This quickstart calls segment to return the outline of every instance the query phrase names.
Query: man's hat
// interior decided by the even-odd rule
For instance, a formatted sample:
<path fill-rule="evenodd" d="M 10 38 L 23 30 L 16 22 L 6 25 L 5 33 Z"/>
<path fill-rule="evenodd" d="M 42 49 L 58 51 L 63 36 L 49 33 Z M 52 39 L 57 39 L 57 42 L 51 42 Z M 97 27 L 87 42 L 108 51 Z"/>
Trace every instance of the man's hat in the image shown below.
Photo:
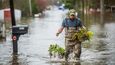
<path fill-rule="evenodd" d="M 75 16 L 75 13 L 70 13 L 69 16 Z"/>
<path fill-rule="evenodd" d="M 73 9 L 70 9 L 68 13 L 66 14 L 69 16 L 73 15 L 74 17 L 76 13 L 77 12 Z"/>

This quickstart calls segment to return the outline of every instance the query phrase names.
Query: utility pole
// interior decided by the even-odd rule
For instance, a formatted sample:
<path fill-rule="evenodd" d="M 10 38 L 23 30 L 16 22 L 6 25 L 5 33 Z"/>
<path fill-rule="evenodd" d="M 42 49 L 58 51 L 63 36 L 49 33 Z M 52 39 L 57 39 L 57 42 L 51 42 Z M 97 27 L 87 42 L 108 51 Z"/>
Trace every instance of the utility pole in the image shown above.
<path fill-rule="evenodd" d="M 100 0 L 100 11 L 101 9 L 100 13 L 100 17 L 101 19 L 100 20 L 102 24 L 104 21 L 104 0 Z"/>
<path fill-rule="evenodd" d="M 85 17 L 84 13 L 85 7 L 84 9 L 85 4 L 84 0 L 81 0 L 82 8 L 82 13 L 83 21 L 85 21 Z"/>
<path fill-rule="evenodd" d="M 15 17 L 14 9 L 14 5 L 13 0 L 9 0 L 10 6 L 11 18 L 12 23 L 12 27 L 15 26 L 16 26 Z M 17 54 L 18 50 L 18 48 L 17 41 L 12 40 L 12 41 L 13 43 L 13 54 Z M 13 39 L 14 34 L 13 33 L 12 31 L 12 39 Z M 12 30 L 13 30 L 13 29 L 12 28 Z M 16 37 L 15 36 L 15 38 L 16 38 Z"/>
<path fill-rule="evenodd" d="M 15 19 L 14 6 L 13 0 L 9 0 L 10 4 L 10 8 L 11 16 L 12 26 L 15 26 L 16 24 Z"/>
<path fill-rule="evenodd" d="M 29 0 L 29 4 L 30 16 L 32 16 L 32 7 L 31 0 Z"/>

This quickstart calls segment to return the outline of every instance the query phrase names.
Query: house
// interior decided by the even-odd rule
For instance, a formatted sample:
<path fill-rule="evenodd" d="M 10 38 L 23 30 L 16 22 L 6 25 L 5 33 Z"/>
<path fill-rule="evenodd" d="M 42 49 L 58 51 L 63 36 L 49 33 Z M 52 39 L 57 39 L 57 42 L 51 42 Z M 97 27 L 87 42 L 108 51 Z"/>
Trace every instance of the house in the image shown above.
<path fill-rule="evenodd" d="M 10 9 L 11 8 L 8 8 L 0 10 L 0 20 L 3 21 L 11 20 Z M 15 17 L 16 21 L 20 21 L 21 19 L 21 10 L 15 9 Z"/>

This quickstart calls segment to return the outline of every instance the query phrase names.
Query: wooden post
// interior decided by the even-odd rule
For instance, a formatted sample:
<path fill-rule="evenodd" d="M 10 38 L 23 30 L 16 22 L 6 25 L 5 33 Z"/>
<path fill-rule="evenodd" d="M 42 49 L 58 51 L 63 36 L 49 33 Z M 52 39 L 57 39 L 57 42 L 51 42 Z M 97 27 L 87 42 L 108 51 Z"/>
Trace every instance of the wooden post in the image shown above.
<path fill-rule="evenodd" d="M 104 21 L 104 0 L 100 0 L 100 11 L 101 9 L 100 14 L 100 19 L 101 17 L 100 22 L 103 23 Z"/>
<path fill-rule="evenodd" d="M 85 20 L 84 9 L 84 0 L 82 0 L 82 12 L 83 22 Z"/>
<path fill-rule="evenodd" d="M 31 0 L 29 0 L 29 4 L 30 16 L 32 16 L 32 9 Z"/>
<path fill-rule="evenodd" d="M 2 36 L 6 41 L 6 29 L 5 22 L 3 22 L 2 25 Z"/>

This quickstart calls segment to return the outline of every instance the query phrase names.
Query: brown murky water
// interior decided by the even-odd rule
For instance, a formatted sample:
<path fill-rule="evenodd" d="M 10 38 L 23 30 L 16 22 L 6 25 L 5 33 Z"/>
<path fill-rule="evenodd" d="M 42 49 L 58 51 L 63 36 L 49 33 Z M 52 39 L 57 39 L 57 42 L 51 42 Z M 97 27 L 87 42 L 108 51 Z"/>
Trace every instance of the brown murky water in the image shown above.
<path fill-rule="evenodd" d="M 17 56 L 12 55 L 12 44 L 10 35 L 8 36 L 7 37 L 7 41 L 5 42 L 0 42 L 0 65 L 115 65 L 115 55 L 114 57 L 115 51 L 115 33 L 115 24 L 114 20 L 109 21 L 111 20 L 104 22 L 103 25 L 99 23 L 99 20 L 95 20 L 95 18 L 91 18 L 91 20 L 87 22 L 86 21 L 87 25 L 86 25 L 89 29 L 90 30 L 94 32 L 94 36 L 90 43 L 83 43 L 82 46 L 82 50 L 81 61 L 77 63 L 47 63 L 49 59 L 48 52 L 49 51 L 47 51 L 50 44 L 55 43 L 56 43 L 64 47 L 64 32 L 58 37 L 55 36 L 55 34 L 57 30 L 60 26 L 63 19 L 66 11 L 62 11 L 57 9 L 58 8 L 53 8 L 52 10 L 44 12 L 46 16 L 43 18 L 35 18 L 30 20 L 31 22 L 29 25 L 30 29 L 28 34 L 21 36 L 19 41 L 18 44 L 19 52 Z"/>

